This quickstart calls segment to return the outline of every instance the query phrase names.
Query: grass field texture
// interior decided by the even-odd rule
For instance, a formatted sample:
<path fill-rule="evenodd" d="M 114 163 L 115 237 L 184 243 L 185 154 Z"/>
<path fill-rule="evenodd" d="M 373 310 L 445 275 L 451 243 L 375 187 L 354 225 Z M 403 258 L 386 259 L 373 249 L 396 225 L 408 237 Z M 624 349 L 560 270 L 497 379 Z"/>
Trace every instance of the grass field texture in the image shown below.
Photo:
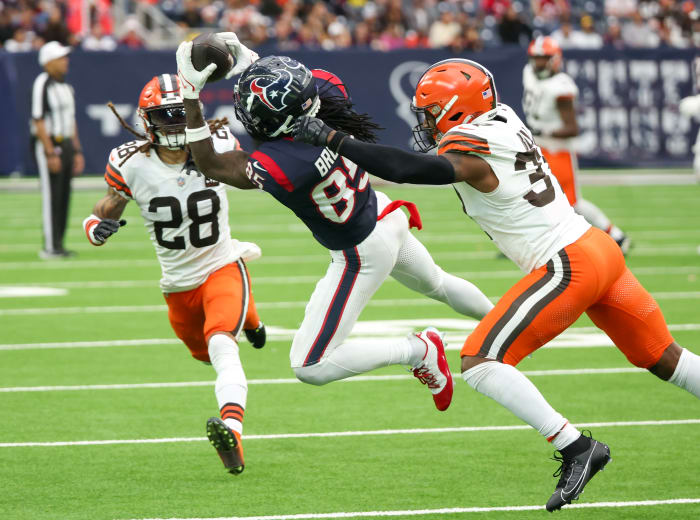
<path fill-rule="evenodd" d="M 260 315 L 270 329 L 270 343 L 258 352 L 242 340 L 241 355 L 250 382 L 244 436 L 246 471 L 237 478 L 226 473 L 204 434 L 205 419 L 217 414 L 212 368 L 193 360 L 171 331 L 158 285 L 159 267 L 136 205 L 130 203 L 125 215 L 129 224 L 100 249 L 88 244 L 80 224 L 104 191 L 74 192 L 67 246 L 79 253 L 76 259 L 48 262 L 39 260 L 41 207 L 38 193 L 0 193 L 0 520 L 263 517 L 268 518 L 366 518 L 483 518 L 528 519 L 547 516 L 544 510 L 516 509 L 522 506 L 543 506 L 555 487 L 551 446 L 504 409 L 456 379 L 453 404 L 446 413 L 437 412 L 426 389 L 398 367 L 372 372 L 369 377 L 315 387 L 294 382 L 287 351 L 315 283 L 324 274 L 329 257 L 295 216 L 264 193 L 229 192 L 232 233 L 238 239 L 259 243 L 265 256 L 249 265 Z M 593 508 L 566 508 L 557 515 L 573 519 L 700 518 L 700 403 L 694 397 L 631 366 L 585 316 L 568 333 L 520 364 L 556 409 L 610 445 L 614 462 L 590 483 L 578 504 Z M 584 193 L 631 235 L 635 245 L 627 262 L 643 284 L 656 296 L 678 342 L 700 354 L 700 186 L 590 187 Z M 472 280 L 494 301 L 519 278 L 518 270 L 509 260 L 497 259 L 495 247 L 462 211 L 452 189 L 384 188 L 390 197 L 416 201 L 422 213 L 425 228 L 417 234 L 445 270 Z M 368 336 L 398 337 L 434 322 L 447 331 L 451 369 L 459 375 L 458 349 L 475 323 L 389 279 L 363 312 L 352 341 Z M 628 503 L 693 498 L 689 503 Z M 27 291 L 53 290 L 46 296 L 26 296 Z M 474 512 L 468 508 L 517 508 Z"/>

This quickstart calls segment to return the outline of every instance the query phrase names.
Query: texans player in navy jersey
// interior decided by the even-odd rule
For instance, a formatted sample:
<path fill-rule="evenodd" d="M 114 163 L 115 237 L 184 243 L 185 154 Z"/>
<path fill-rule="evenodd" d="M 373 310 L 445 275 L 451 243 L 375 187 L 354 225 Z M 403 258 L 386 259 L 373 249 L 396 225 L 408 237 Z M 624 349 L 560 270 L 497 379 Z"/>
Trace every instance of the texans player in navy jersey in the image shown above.
<path fill-rule="evenodd" d="M 199 106 L 198 93 L 216 66 L 211 64 L 199 72 L 191 64 L 191 42 L 183 42 L 177 50 L 177 59 L 187 117 L 187 140 L 198 167 L 207 177 L 244 189 L 261 189 L 269 193 L 296 214 L 308 227 L 317 241 L 330 250 L 331 262 L 325 275 L 318 283 L 307 306 L 304 319 L 294 338 L 290 354 L 291 365 L 297 377 L 304 382 L 320 385 L 389 365 L 410 365 L 415 376 L 429 387 L 437 408 L 443 410 L 449 406 L 452 395 L 452 378 L 445 358 L 443 338 L 433 327 L 390 343 L 369 340 L 351 344 L 345 342 L 361 311 L 385 279 L 391 275 L 407 287 L 447 304 L 460 313 L 480 319 L 492 308 L 491 302 L 471 283 L 446 273 L 437 266 L 426 249 L 409 231 L 409 223 L 420 228 L 420 219 L 414 205 L 401 201 L 392 201 L 385 195 L 372 189 L 367 172 L 327 147 L 319 147 L 293 141 L 290 135 L 295 119 L 304 114 L 317 115 L 360 140 L 374 142 L 376 126 L 368 117 L 355 112 L 346 88 L 337 76 L 322 70 L 311 71 L 302 64 L 288 57 L 270 56 L 261 59 L 223 32 L 237 63 L 232 73 L 242 72 L 235 86 L 234 103 L 237 117 L 257 143 L 255 151 L 249 154 L 243 151 L 216 153 Z M 402 211 L 395 210 L 405 205 L 412 217 L 409 221 Z"/>

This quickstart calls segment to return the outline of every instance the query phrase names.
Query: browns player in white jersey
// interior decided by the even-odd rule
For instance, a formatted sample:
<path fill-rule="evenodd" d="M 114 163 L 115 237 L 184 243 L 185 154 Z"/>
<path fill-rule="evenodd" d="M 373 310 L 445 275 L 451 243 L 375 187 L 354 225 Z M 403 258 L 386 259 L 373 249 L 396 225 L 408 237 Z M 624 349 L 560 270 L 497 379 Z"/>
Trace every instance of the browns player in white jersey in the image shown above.
<path fill-rule="evenodd" d="M 498 104 L 494 78 L 487 69 L 471 60 L 449 59 L 430 66 L 417 83 L 413 107 L 420 120 L 414 131 L 418 146 L 425 152 L 437 146 L 437 156 L 414 154 L 393 147 L 357 142 L 315 118 L 301 117 L 295 123 L 295 139 L 318 145 L 327 144 L 331 150 L 387 180 L 420 184 L 452 184 L 460 198 L 465 212 L 492 238 L 499 248 L 527 273 L 498 302 L 467 339 L 461 351 L 463 378 L 472 388 L 497 401 L 540 433 L 560 451 L 561 476 L 545 508 L 553 512 L 577 498 L 588 481 L 610 460 L 609 446 L 582 434 L 549 405 L 537 389 L 515 366 L 520 360 L 563 332 L 585 312 L 613 341 L 630 362 L 700 397 L 700 357 L 679 346 L 672 337 L 659 307 L 626 266 L 622 252 L 613 239 L 574 212 L 527 127 L 507 105 Z"/>
<path fill-rule="evenodd" d="M 217 374 L 215 390 L 221 417 L 211 417 L 207 423 L 207 433 L 229 473 L 240 474 L 244 468 L 241 434 L 247 395 L 247 384 L 239 356 L 238 337 L 242 330 L 257 349 L 265 345 L 265 329 L 256 311 L 245 261 L 261 255 L 256 244 L 232 241 L 228 217 L 228 203 L 225 186 L 200 175 L 188 175 L 197 168 L 190 156 L 185 140 L 185 114 L 177 75 L 163 74 L 154 77 L 146 84 L 140 95 L 138 113 L 146 130 L 145 136 L 132 129 L 115 113 L 125 127 L 141 139 L 118 146 L 110 152 L 105 174 L 108 190 L 84 222 L 87 238 L 93 245 L 100 246 L 126 222 L 120 219 L 128 202 L 132 200 L 138 205 L 154 246 L 162 271 L 160 285 L 169 309 L 169 319 L 176 334 L 187 346 L 195 359 L 212 364 Z M 213 121 L 214 145 L 221 153 L 241 148 L 239 143 L 221 121 Z"/>
<path fill-rule="evenodd" d="M 593 225 L 605 231 L 617 242 L 625 255 L 631 246 L 630 240 L 618 227 L 614 225 L 600 208 L 580 196 L 577 177 L 578 173 L 578 165 L 574 141 L 579 132 L 576 116 L 576 103 L 579 93 L 578 88 L 572 78 L 562 71 L 562 51 L 557 41 L 548 36 L 541 36 L 532 41 L 528 49 L 529 62 L 523 70 L 523 108 L 528 126 L 552 172 L 558 180 L 571 205 Z"/>

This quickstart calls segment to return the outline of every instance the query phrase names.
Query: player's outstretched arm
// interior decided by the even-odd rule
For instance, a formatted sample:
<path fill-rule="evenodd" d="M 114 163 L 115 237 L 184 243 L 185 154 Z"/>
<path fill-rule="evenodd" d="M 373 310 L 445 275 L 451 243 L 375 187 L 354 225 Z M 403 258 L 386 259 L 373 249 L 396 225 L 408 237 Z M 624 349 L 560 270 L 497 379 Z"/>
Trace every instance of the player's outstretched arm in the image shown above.
<path fill-rule="evenodd" d="M 210 130 L 202 115 L 199 98 L 199 94 L 209 77 L 216 69 L 216 64 L 210 64 L 199 72 L 193 65 L 191 57 L 193 42 L 182 42 L 177 49 L 176 56 L 180 86 L 180 90 L 184 100 L 187 124 L 186 133 L 188 145 L 199 170 L 208 178 L 242 189 L 253 189 L 257 187 L 246 177 L 246 170 L 248 162 L 248 154 L 242 151 L 232 151 L 219 154 L 214 148 Z"/>
<path fill-rule="evenodd" d="M 491 191 L 498 186 L 498 180 L 486 161 L 473 155 L 450 153 L 438 156 L 409 152 L 390 146 L 368 143 L 351 138 L 346 134 L 333 130 L 319 119 L 304 116 L 297 119 L 294 128 L 294 139 L 317 146 L 326 146 L 345 157 L 375 176 L 397 183 L 428 184 L 438 185 L 466 181 L 480 191 Z"/>
<path fill-rule="evenodd" d="M 450 184 L 455 182 L 455 172 L 449 161 L 441 157 L 409 152 L 389 146 L 367 143 L 350 138 L 347 134 L 333 129 L 317 118 L 304 116 L 297 119 L 294 125 L 293 136 L 295 140 L 318 146 L 326 146 L 333 151 L 340 154 L 375 176 L 397 183 L 428 184 Z"/>
<path fill-rule="evenodd" d="M 106 195 L 96 203 L 93 209 L 93 213 L 83 221 L 83 226 L 89 241 L 94 245 L 98 246 L 103 244 L 111 235 L 115 233 L 122 227 L 126 225 L 126 221 L 120 218 L 128 202 L 128 200 L 116 193 L 113 189 L 109 188 Z"/>
<path fill-rule="evenodd" d="M 253 189 L 257 187 L 246 177 L 246 171 L 249 155 L 241 150 L 235 150 L 223 153 L 217 153 L 214 147 L 209 128 L 202 115 L 198 99 L 184 99 L 187 122 L 186 132 L 188 145 L 199 170 L 208 178 L 242 189 Z"/>

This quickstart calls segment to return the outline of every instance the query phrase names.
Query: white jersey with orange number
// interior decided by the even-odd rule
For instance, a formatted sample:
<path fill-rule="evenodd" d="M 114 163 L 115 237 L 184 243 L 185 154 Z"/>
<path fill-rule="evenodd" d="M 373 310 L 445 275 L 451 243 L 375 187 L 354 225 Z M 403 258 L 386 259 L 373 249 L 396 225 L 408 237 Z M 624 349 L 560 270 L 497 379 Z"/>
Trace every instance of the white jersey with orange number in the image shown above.
<path fill-rule="evenodd" d="M 547 78 L 541 79 L 536 76 L 531 65 L 527 64 L 523 70 L 523 109 L 528 127 L 532 129 L 535 134 L 543 134 L 535 137 L 537 144 L 542 147 L 553 152 L 564 150 L 574 151 L 574 138 L 556 138 L 545 135 L 561 128 L 563 124 L 557 105 L 557 100 L 561 98 L 570 98 L 576 100 L 579 92 L 578 88 L 572 78 L 565 73 L 559 72 Z"/>
<path fill-rule="evenodd" d="M 488 235 L 505 255 L 516 263 L 523 271 L 528 272 L 543 265 L 561 249 L 577 240 L 590 228 L 589 224 L 573 210 L 528 129 L 509 106 L 500 103 L 497 109 L 476 119 L 472 123 L 455 126 L 443 136 L 438 147 L 438 154 L 449 152 L 474 154 L 487 162 L 499 180 L 499 186 L 492 192 L 482 193 L 465 182 L 453 184 L 465 211 Z"/>
<path fill-rule="evenodd" d="M 200 174 L 192 160 L 184 164 L 171 165 L 162 162 L 153 148 L 148 155 L 139 151 L 123 162 L 121 161 L 145 141 L 131 141 L 111 150 L 104 178 L 109 186 L 124 198 L 135 201 L 139 207 L 162 269 L 161 288 L 164 292 L 178 292 L 190 290 L 202 284 L 211 273 L 228 264 L 237 261 L 241 254 L 231 236 L 228 215 L 228 203 L 225 185 L 209 179 Z M 227 128 L 221 128 L 213 136 L 215 150 L 219 153 L 241 148 L 238 141 Z"/>

